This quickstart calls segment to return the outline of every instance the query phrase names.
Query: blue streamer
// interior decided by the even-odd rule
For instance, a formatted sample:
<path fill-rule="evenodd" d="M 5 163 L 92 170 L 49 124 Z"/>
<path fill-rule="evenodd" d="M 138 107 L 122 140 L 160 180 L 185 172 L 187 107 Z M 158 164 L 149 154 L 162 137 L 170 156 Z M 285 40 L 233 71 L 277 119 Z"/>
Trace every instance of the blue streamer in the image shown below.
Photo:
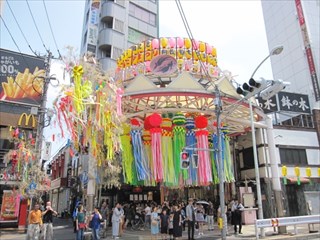
<path fill-rule="evenodd" d="M 148 176 L 148 172 L 146 166 L 146 160 L 143 147 L 141 134 L 141 130 L 131 130 L 130 134 L 131 134 L 133 150 L 135 164 L 137 175 L 137 177 L 139 181 L 146 180 Z"/>
<path fill-rule="evenodd" d="M 195 132 L 192 130 L 188 130 L 186 133 L 186 146 L 195 147 L 196 147 L 196 141 Z M 197 167 L 196 169 L 193 165 L 193 163 L 191 160 L 191 164 L 189 166 L 189 178 L 191 178 L 191 181 L 193 185 L 197 185 L 198 181 L 197 172 Z M 192 154 L 195 152 L 192 150 L 187 150 L 188 153 L 192 160 Z"/>

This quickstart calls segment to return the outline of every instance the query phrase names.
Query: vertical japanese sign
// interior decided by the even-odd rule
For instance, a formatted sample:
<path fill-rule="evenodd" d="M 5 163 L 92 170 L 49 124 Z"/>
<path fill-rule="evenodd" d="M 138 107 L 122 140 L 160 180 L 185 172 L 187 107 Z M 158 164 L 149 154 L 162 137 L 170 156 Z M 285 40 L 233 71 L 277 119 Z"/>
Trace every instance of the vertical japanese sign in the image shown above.
<path fill-rule="evenodd" d="M 301 31 L 302 35 L 308 63 L 311 78 L 316 101 L 320 101 L 320 93 L 319 84 L 318 80 L 315 66 L 312 53 L 309 37 L 302 7 L 301 0 L 295 0 L 296 7 Z"/>
<path fill-rule="evenodd" d="M 14 52 L 2 49 L 0 49 L 0 80 L 1 84 L 0 89 L 0 100 L 8 101 L 13 102 L 26 103 L 36 105 L 41 105 L 41 97 L 42 93 L 45 74 L 45 63 L 44 59 L 24 54 Z"/>
<path fill-rule="evenodd" d="M 87 51 L 89 51 L 93 53 L 95 56 L 97 42 L 98 38 L 98 26 L 99 22 L 100 4 L 100 0 L 93 0 L 91 5 L 89 21 L 88 30 L 88 42 Z"/>
<path fill-rule="evenodd" d="M 2 203 L 1 208 L 0 217 L 0 221 L 10 221 L 17 220 L 19 211 L 20 203 L 20 197 L 14 195 L 13 191 L 9 190 L 4 190 L 3 193 Z M 18 197 L 18 202 L 17 200 Z"/>
<path fill-rule="evenodd" d="M 50 142 L 45 142 L 44 153 L 42 157 L 44 160 L 50 160 L 51 155 L 51 151 L 52 143 Z"/>

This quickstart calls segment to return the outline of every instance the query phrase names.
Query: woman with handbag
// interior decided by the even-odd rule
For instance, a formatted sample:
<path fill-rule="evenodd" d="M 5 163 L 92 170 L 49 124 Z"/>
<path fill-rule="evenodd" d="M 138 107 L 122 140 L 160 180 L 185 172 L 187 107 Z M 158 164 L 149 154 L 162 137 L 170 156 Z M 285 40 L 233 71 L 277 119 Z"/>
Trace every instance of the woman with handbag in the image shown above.
<path fill-rule="evenodd" d="M 87 226 L 86 225 L 86 216 L 84 212 L 83 207 L 84 206 L 80 205 L 79 204 L 76 219 L 76 240 L 83 240 L 84 238 L 84 231 L 85 231 Z"/>

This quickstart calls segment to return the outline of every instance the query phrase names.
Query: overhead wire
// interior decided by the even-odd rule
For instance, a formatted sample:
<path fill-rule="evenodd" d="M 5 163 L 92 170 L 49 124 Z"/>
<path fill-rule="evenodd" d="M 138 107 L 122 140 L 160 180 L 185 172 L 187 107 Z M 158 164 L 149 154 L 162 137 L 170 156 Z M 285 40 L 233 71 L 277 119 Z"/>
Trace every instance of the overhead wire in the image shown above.
<path fill-rule="evenodd" d="M 48 53 L 49 51 L 45 45 L 42 37 L 39 30 L 35 20 L 34 17 L 34 16 L 31 10 L 30 6 L 28 2 L 28 0 L 26 0 L 26 2 L 28 6 L 28 8 L 32 18 L 37 31 L 43 45 L 43 46 Z"/>
<path fill-rule="evenodd" d="M 24 33 L 21 28 L 19 23 L 18 22 L 12 9 L 10 5 L 8 0 L 6 0 L 8 6 L 11 12 L 18 27 L 20 31 L 28 46 L 31 51 L 36 55 L 37 55 L 35 51 L 31 48 L 30 44 L 27 39 Z"/>
<path fill-rule="evenodd" d="M 189 25 L 186 17 L 182 6 L 180 0 L 175 0 L 177 6 L 184 25 L 187 32 L 188 37 L 192 40 L 192 46 L 195 50 L 196 49 L 196 45 L 194 39 L 191 29 Z M 201 61 L 199 61 L 200 65 L 208 79 L 212 78 L 211 77 L 208 72 L 207 68 L 205 67 L 203 62 Z M 199 52 L 195 51 L 196 55 L 197 53 L 198 58 L 200 58 L 200 56 Z M 214 87 L 215 85 L 214 83 L 209 81 Z"/>
<path fill-rule="evenodd" d="M 43 0 L 43 4 L 45 9 L 46 15 L 49 25 L 52 36 L 56 47 L 57 51 L 59 55 L 59 59 L 62 59 L 62 57 L 59 50 L 55 37 L 53 32 L 51 23 L 49 17 L 46 5 L 44 0 Z"/>
<path fill-rule="evenodd" d="M 18 45 L 12 35 L 6 23 L 0 14 L 0 17 L 11 38 L 13 42 L 17 48 L 19 52 L 26 64 L 29 69 L 30 69 L 30 68 L 27 61 L 21 51 Z M 14 78 L 14 81 L 19 88 L 23 91 L 26 96 L 30 96 L 21 86 Z M 30 98 L 31 100 L 37 104 L 35 105 L 39 105 L 39 103 L 31 97 Z"/>

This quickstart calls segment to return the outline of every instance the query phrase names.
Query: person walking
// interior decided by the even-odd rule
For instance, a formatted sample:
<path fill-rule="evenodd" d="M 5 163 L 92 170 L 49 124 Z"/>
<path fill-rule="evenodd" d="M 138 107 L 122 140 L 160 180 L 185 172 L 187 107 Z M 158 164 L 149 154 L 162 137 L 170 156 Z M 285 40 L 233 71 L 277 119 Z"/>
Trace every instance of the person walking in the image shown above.
<path fill-rule="evenodd" d="M 86 220 L 87 222 L 86 216 L 84 212 L 83 206 L 81 205 L 78 206 L 78 207 L 76 219 L 76 240 L 83 240 L 84 238 L 84 232 L 87 226 L 86 225 Z"/>
<path fill-rule="evenodd" d="M 200 204 L 199 203 L 196 209 L 196 213 L 195 217 L 196 221 L 198 224 L 199 231 L 198 235 L 200 236 L 203 235 L 203 225 L 205 220 L 204 219 L 204 209 L 202 205 Z"/>
<path fill-rule="evenodd" d="M 157 239 L 157 235 L 159 234 L 159 220 L 158 209 L 157 207 L 153 207 L 153 209 L 151 215 L 151 229 L 152 239 Z"/>
<path fill-rule="evenodd" d="M 207 219 L 208 225 L 208 231 L 213 231 L 214 229 L 214 210 L 213 203 L 211 202 L 209 202 L 208 211 Z"/>
<path fill-rule="evenodd" d="M 186 207 L 186 219 L 188 223 L 188 240 L 194 240 L 195 222 L 195 215 L 193 203 L 193 199 L 191 198 L 190 198 Z"/>
<path fill-rule="evenodd" d="M 100 240 L 99 232 L 100 230 L 100 226 L 102 219 L 102 217 L 99 211 L 99 208 L 96 206 L 94 209 L 94 211 L 90 218 L 91 223 L 92 235 L 92 239 L 95 240 Z"/>
<path fill-rule="evenodd" d="M 160 230 L 162 237 L 162 239 L 167 239 L 168 235 L 169 218 L 169 215 L 167 215 L 167 211 L 165 210 L 163 210 L 161 215 L 160 218 Z"/>
<path fill-rule="evenodd" d="M 144 208 L 145 216 L 145 220 L 146 228 L 150 228 L 151 224 L 151 212 L 152 214 L 151 208 L 149 204 L 148 203 L 145 209 Z"/>
<path fill-rule="evenodd" d="M 40 206 L 37 202 L 34 206 L 33 210 L 31 210 L 28 216 L 28 228 L 27 233 L 26 240 L 37 240 L 39 239 L 40 229 L 43 223 L 42 220 L 42 213 L 40 209 Z"/>
<path fill-rule="evenodd" d="M 114 209 L 113 208 L 112 219 L 112 233 L 113 239 L 117 239 L 119 238 L 120 230 L 120 224 L 123 213 L 120 203 L 117 203 Z"/>
<path fill-rule="evenodd" d="M 176 239 L 182 237 L 182 221 L 181 210 L 178 206 L 174 206 L 174 210 L 173 223 L 173 235 L 174 239 Z"/>
<path fill-rule="evenodd" d="M 41 239 L 44 240 L 52 240 L 53 238 L 53 216 L 57 216 L 57 212 L 52 209 L 50 200 L 46 204 L 45 212 L 44 210 L 42 213 L 42 217 L 43 225 L 41 231 Z"/>
<path fill-rule="evenodd" d="M 242 234 L 241 229 L 242 231 L 242 217 L 241 217 L 244 206 L 236 199 L 235 199 L 231 209 L 232 221 L 233 226 L 234 224 L 234 233 L 237 234 L 238 234 L 237 229 L 238 224 L 239 226 L 239 234 Z"/>

